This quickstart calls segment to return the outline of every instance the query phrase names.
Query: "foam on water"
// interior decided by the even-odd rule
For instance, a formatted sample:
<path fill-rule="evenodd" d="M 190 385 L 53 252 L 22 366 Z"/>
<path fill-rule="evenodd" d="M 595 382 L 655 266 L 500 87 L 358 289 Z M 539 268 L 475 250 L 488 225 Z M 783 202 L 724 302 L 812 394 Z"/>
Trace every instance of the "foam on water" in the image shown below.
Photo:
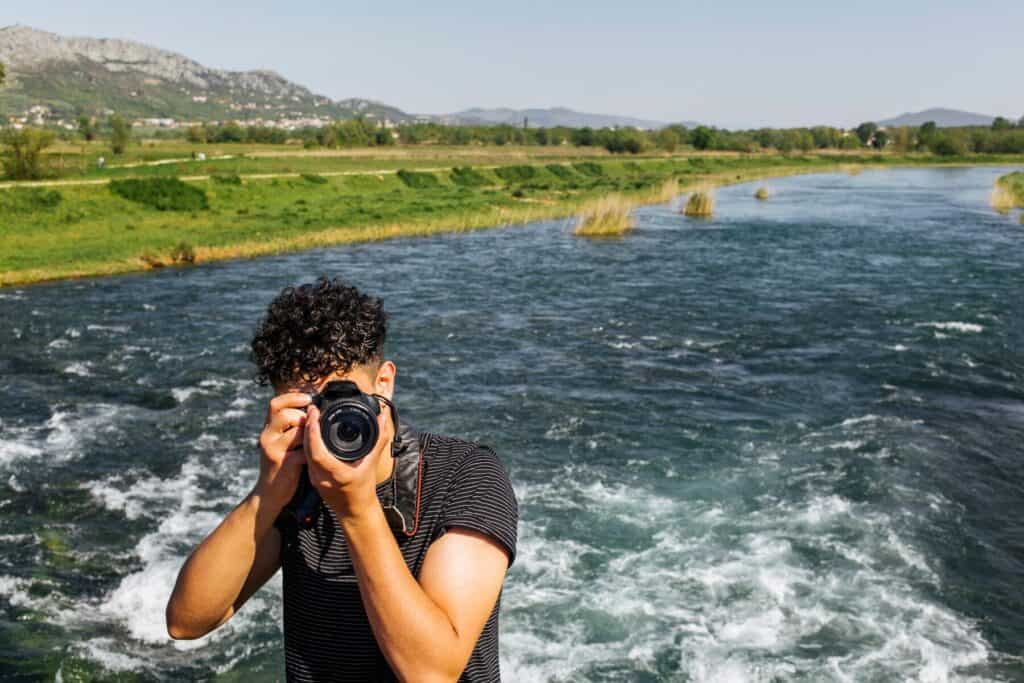
<path fill-rule="evenodd" d="M 955 322 L 925 322 L 915 324 L 916 327 L 929 327 L 945 331 L 950 330 L 965 333 L 980 333 L 985 330 L 983 326 L 975 323 Z"/>
<path fill-rule="evenodd" d="M 709 506 L 706 502 L 666 499 L 647 491 L 606 483 L 578 472 L 516 489 L 522 505 L 594 510 L 604 518 L 627 519 L 653 533 L 651 546 L 609 553 L 597 528 L 593 538 L 548 539 L 545 518 L 523 520 L 515 579 L 508 584 L 503 601 L 503 670 L 513 680 L 563 680 L 595 667 L 622 666 L 657 674 L 659 662 L 668 656 L 693 681 L 771 681 L 801 672 L 821 680 L 953 680 L 963 668 L 985 662 L 990 649 L 973 623 L 932 600 L 930 589 L 938 589 L 940 580 L 921 553 L 902 537 L 889 515 L 836 494 L 812 496 L 805 500 L 776 500 L 751 511 L 740 502 L 724 498 Z M 553 610 L 561 615 L 554 624 L 549 616 Z"/>

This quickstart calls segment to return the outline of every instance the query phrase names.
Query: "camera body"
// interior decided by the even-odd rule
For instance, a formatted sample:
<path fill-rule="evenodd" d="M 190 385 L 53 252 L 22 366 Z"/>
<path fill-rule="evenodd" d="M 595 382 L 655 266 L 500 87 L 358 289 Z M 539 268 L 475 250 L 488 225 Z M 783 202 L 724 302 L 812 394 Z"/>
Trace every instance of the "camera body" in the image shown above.
<path fill-rule="evenodd" d="M 388 400 L 383 397 L 363 393 L 355 383 L 349 380 L 332 380 L 319 393 L 311 394 L 312 402 L 320 411 L 320 429 L 326 447 L 338 460 L 351 461 L 360 459 L 372 451 L 379 437 L 379 430 L 377 418 L 380 413 L 379 399 Z"/>

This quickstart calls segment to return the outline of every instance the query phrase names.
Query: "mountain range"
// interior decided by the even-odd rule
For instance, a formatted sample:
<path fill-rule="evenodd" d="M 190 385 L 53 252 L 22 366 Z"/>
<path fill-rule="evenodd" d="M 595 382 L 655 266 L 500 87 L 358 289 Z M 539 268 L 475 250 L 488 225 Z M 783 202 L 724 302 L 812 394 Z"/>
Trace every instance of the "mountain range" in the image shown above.
<path fill-rule="evenodd" d="M 0 28 L 0 59 L 7 67 L 7 83 L 0 93 L 0 115 L 19 115 L 33 107 L 47 107 L 52 118 L 73 118 L 82 114 L 101 116 L 114 110 L 129 118 L 171 118 L 182 120 L 336 118 L 348 118 L 358 115 L 400 121 L 412 118 L 396 108 L 359 98 L 336 101 L 314 93 L 270 70 L 228 71 L 206 67 L 182 55 L 131 41 L 63 36 L 25 26 L 15 25 Z"/>
<path fill-rule="evenodd" d="M 645 129 L 659 129 L 669 124 L 663 122 L 625 116 L 585 113 L 561 107 L 540 109 L 475 108 L 435 117 L 443 123 L 470 125 L 481 125 L 506 124 L 518 126 L 526 122 L 529 127 L 553 127 L 557 126 L 603 128 L 608 127 L 633 127 Z M 700 124 L 694 122 L 683 122 L 683 126 L 694 127 Z"/>
<path fill-rule="evenodd" d="M 992 116 L 957 110 L 942 108 L 933 108 L 918 112 L 907 113 L 888 119 L 877 121 L 878 125 L 886 127 L 913 126 L 919 126 L 929 121 L 934 121 L 938 127 L 985 126 L 990 126 L 995 117 Z"/>

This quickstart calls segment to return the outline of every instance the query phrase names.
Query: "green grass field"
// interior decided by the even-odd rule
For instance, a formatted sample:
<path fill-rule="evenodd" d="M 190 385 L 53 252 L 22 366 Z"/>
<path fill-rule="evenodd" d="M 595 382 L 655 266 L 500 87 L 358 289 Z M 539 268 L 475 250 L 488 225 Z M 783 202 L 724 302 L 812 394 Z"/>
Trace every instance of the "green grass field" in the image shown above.
<path fill-rule="evenodd" d="M 836 169 L 848 164 L 879 165 L 929 163 L 918 157 L 811 155 L 712 155 L 692 157 L 615 158 L 539 153 L 528 157 L 521 149 L 487 148 L 455 154 L 441 150 L 411 154 L 338 154 L 252 157 L 267 150 L 249 147 L 244 158 L 106 170 L 106 178 L 141 178 L 126 184 L 7 185 L 0 192 L 0 286 L 71 277 L 119 273 L 167 265 L 270 254 L 330 244 L 471 229 L 579 214 L 600 197 L 616 192 L 633 202 L 662 201 L 666 182 L 678 182 L 681 192 L 698 185 L 746 181 L 767 176 Z M 990 160 L 1007 164 L 1021 159 L 1001 158 Z M 92 172 L 85 179 L 104 182 Z"/>

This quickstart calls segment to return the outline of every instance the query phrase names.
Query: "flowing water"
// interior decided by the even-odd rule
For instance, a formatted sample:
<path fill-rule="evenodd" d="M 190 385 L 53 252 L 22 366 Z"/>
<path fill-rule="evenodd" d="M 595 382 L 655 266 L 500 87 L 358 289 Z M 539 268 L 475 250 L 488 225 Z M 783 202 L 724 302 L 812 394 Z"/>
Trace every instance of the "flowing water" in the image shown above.
<path fill-rule="evenodd" d="M 1024 226 L 987 208 L 988 193 L 1002 169 L 978 168 L 826 174 L 768 181 L 773 197 L 758 203 L 749 184 L 722 189 L 715 219 L 685 219 L 674 204 L 641 208 L 636 231 L 620 242 L 573 239 L 568 221 L 344 247 L 180 270 L 0 290 L 0 677 L 13 680 L 282 680 L 279 575 L 220 630 L 199 641 L 169 642 L 162 610 L 185 556 L 251 488 L 256 474 L 255 442 L 269 393 L 253 384 L 246 349 L 256 321 L 281 287 L 322 274 L 342 276 L 383 297 L 392 316 L 390 354 L 398 366 L 396 399 L 404 415 L 423 428 L 493 443 L 511 473 L 520 506 L 519 556 L 506 580 L 500 626 L 502 672 L 508 681 L 869 681 L 1024 680 L 1024 519 Z"/>

